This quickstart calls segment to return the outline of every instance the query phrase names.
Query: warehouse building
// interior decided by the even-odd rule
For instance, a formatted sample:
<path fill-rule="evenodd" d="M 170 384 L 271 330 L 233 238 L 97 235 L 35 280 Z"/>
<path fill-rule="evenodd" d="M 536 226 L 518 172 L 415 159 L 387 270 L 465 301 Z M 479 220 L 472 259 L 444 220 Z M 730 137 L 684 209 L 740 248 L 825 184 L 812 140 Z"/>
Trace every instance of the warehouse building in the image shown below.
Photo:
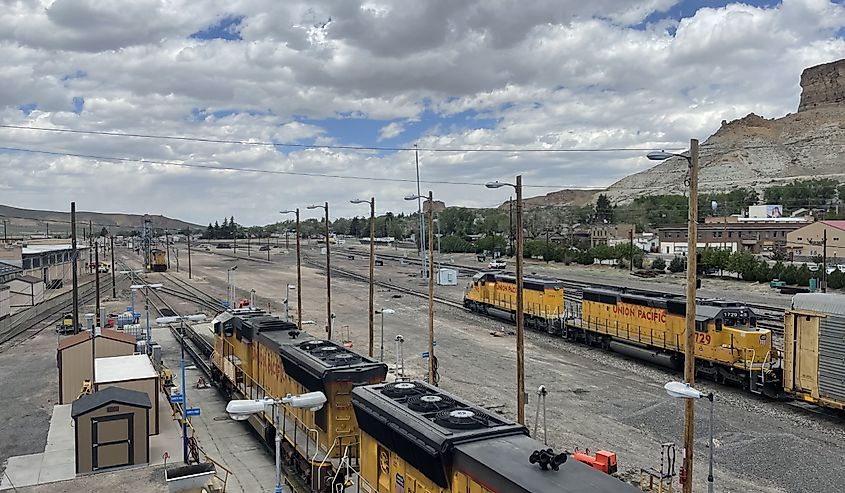
<path fill-rule="evenodd" d="M 787 236 L 787 248 L 796 260 L 823 256 L 825 248 L 824 244 L 826 240 L 826 251 L 829 263 L 838 264 L 845 256 L 845 220 L 826 220 L 815 222 L 804 226 L 791 232 Z"/>
<path fill-rule="evenodd" d="M 803 218 L 776 218 L 766 219 L 730 217 L 707 217 L 704 224 L 698 224 L 697 248 L 707 248 L 724 249 L 732 252 L 747 250 L 755 254 L 771 252 L 786 248 L 788 234 L 806 225 Z M 688 247 L 688 224 L 681 224 L 662 227 L 658 229 L 660 252 L 664 254 L 686 255 Z"/>

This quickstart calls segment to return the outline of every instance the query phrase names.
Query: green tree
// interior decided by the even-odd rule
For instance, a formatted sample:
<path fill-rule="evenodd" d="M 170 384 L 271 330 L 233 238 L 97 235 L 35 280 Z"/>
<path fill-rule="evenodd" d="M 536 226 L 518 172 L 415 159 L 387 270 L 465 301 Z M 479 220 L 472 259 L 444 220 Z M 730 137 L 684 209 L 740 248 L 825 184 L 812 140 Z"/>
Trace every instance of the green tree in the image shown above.
<path fill-rule="evenodd" d="M 600 194 L 597 199 L 595 208 L 596 214 L 595 213 L 597 223 L 603 223 L 608 224 L 613 223 L 614 210 L 612 205 L 606 194 Z"/>
<path fill-rule="evenodd" d="M 742 278 L 747 280 L 754 277 L 754 271 L 757 265 L 758 261 L 751 252 L 744 250 L 732 253 L 728 262 L 729 270 L 739 273 L 742 277 Z"/>
<path fill-rule="evenodd" d="M 216 220 L 213 227 L 213 233 L 212 238 L 217 239 L 222 237 L 221 234 L 221 227 Z"/>
<path fill-rule="evenodd" d="M 804 263 L 798 268 L 795 280 L 795 284 L 799 286 L 808 286 L 811 278 L 814 277 L 812 271 L 810 271 L 806 263 Z"/>
<path fill-rule="evenodd" d="M 466 253 L 475 251 L 475 247 L 472 243 L 457 235 L 446 235 L 441 238 L 441 251 L 444 253 Z"/>
<path fill-rule="evenodd" d="M 794 264 L 790 264 L 784 269 L 780 279 L 790 286 L 796 284 L 797 274 L 798 276 L 798 270 Z"/>
<path fill-rule="evenodd" d="M 832 289 L 842 289 L 845 285 L 845 274 L 839 270 L 835 269 L 827 276 L 828 287 Z"/>
<path fill-rule="evenodd" d="M 657 270 L 662 272 L 665 271 L 666 267 L 666 263 L 662 258 L 658 258 L 654 260 L 653 259 L 651 266 L 652 269 Z"/>
<path fill-rule="evenodd" d="M 676 256 L 671 261 L 668 268 L 670 272 L 676 273 L 684 271 L 686 268 L 686 262 L 684 257 Z"/>

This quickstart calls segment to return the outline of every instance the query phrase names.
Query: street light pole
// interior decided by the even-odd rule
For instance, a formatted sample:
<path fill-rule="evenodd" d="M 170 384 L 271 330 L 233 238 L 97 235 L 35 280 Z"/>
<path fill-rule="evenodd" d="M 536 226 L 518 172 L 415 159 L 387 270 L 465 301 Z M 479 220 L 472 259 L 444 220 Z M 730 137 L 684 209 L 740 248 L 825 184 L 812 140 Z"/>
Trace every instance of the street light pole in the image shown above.
<path fill-rule="evenodd" d="M 301 266 L 300 225 L 300 212 L 299 208 L 292 210 L 284 210 L 279 212 L 283 214 L 295 214 L 296 226 L 296 247 L 297 269 L 297 284 L 296 288 L 297 294 L 297 326 L 300 331 L 301 329 L 302 315 L 302 293 Z M 286 242 L 287 244 L 287 235 L 288 228 L 285 228 Z"/>
<path fill-rule="evenodd" d="M 437 372 L 437 362 L 434 351 L 434 261 L 433 254 L 434 250 L 433 233 L 433 193 L 429 190 L 428 197 L 428 203 L 429 207 L 428 216 L 428 259 L 429 257 L 428 269 L 429 283 L 428 281 L 429 315 L 429 363 L 428 367 L 429 379 L 429 384 L 437 386 L 439 379 Z"/>
<path fill-rule="evenodd" d="M 498 182 L 491 182 L 484 185 L 488 188 L 494 189 L 509 186 L 514 187 L 516 194 L 516 246 L 515 250 L 516 262 L 516 302 L 515 317 L 517 337 L 517 421 L 521 424 L 525 424 L 525 404 L 527 397 L 525 390 L 524 345 L 524 331 L 523 252 L 524 246 L 523 223 L 522 180 L 522 176 L 518 175 L 514 184 Z"/>
<path fill-rule="evenodd" d="M 327 318 L 326 331 L 328 340 L 332 340 L 332 322 L 331 299 L 331 277 L 330 254 L 330 240 L 329 217 L 329 203 L 326 201 L 324 205 L 313 205 L 306 207 L 309 209 L 315 209 L 322 208 L 325 212 L 325 233 L 326 255 L 326 301 Z M 299 238 L 297 238 L 297 242 L 299 242 Z"/>
<path fill-rule="evenodd" d="M 689 167 L 689 207 L 687 265 L 686 306 L 684 356 L 684 375 L 686 384 L 691 387 L 695 381 L 695 333 L 697 274 L 697 246 L 699 143 L 698 139 L 691 139 L 689 156 L 664 152 L 652 152 L 647 155 L 648 159 L 660 161 L 673 157 L 679 157 L 687 160 Z M 688 478 L 683 487 L 683 493 L 692 493 L 694 430 L 694 406 L 692 400 L 687 400 L 685 406 L 684 447 L 684 469 Z"/>
<path fill-rule="evenodd" d="M 713 392 L 705 394 L 693 388 L 688 384 L 680 382 L 668 382 L 664 387 L 670 397 L 685 399 L 685 405 L 694 404 L 694 400 L 703 398 L 707 398 L 710 402 L 709 445 L 709 469 L 707 481 L 708 483 L 708 493 L 714 493 L 714 477 L 713 473 L 714 459 L 714 429 L 715 397 Z M 689 489 L 692 490 L 692 476 L 688 475 L 684 485 L 685 490 L 689 484 Z"/>
<path fill-rule="evenodd" d="M 368 325 L 369 329 L 368 354 L 372 358 L 374 349 L 374 283 L 375 248 L 375 199 L 373 196 L 369 201 L 360 199 L 356 199 L 350 200 L 350 203 L 357 204 L 361 204 L 365 203 L 370 205 L 371 214 L 370 217 L 370 246 L 369 279 L 369 308 Z"/>

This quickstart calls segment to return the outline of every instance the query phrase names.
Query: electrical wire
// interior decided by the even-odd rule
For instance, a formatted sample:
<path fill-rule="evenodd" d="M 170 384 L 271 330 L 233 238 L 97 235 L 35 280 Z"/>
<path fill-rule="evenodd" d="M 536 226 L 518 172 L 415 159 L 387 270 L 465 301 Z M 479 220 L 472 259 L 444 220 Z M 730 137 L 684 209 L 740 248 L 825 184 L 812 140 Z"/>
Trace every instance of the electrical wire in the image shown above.
<path fill-rule="evenodd" d="M 483 152 L 493 152 L 512 153 L 516 152 L 537 153 L 577 153 L 600 152 L 645 152 L 654 151 L 654 148 L 637 148 L 629 147 L 607 148 L 465 148 L 431 147 L 420 147 L 416 146 L 406 147 L 342 145 L 332 144 L 305 144 L 272 142 L 252 140 L 237 140 L 196 137 L 174 136 L 137 133 L 130 133 L 29 126 L 2 124 L 0 128 L 48 132 L 90 135 L 125 137 L 149 139 L 186 141 L 193 142 L 272 147 L 285 147 L 311 149 L 349 150 L 360 151 L 384 151 L 388 152 L 413 151 L 453 153 L 470 152 L 476 153 Z"/>

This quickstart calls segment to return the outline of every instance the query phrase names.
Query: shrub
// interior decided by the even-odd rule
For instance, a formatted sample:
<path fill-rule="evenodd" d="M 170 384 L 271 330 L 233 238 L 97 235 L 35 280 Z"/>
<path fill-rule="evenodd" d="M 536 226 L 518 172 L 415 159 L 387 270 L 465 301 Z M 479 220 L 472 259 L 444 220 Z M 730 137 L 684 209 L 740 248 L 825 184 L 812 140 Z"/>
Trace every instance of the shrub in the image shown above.
<path fill-rule="evenodd" d="M 842 289 L 845 285 L 845 274 L 837 269 L 830 274 L 829 274 L 827 279 L 828 283 L 828 287 L 832 289 Z"/>
<path fill-rule="evenodd" d="M 658 258 L 652 261 L 651 267 L 652 269 L 661 271 L 665 271 L 666 267 L 666 263 L 662 258 Z"/>
<path fill-rule="evenodd" d="M 686 265 L 685 258 L 677 256 L 671 260 L 669 267 L 670 272 L 676 273 L 681 272 L 685 270 Z"/>

